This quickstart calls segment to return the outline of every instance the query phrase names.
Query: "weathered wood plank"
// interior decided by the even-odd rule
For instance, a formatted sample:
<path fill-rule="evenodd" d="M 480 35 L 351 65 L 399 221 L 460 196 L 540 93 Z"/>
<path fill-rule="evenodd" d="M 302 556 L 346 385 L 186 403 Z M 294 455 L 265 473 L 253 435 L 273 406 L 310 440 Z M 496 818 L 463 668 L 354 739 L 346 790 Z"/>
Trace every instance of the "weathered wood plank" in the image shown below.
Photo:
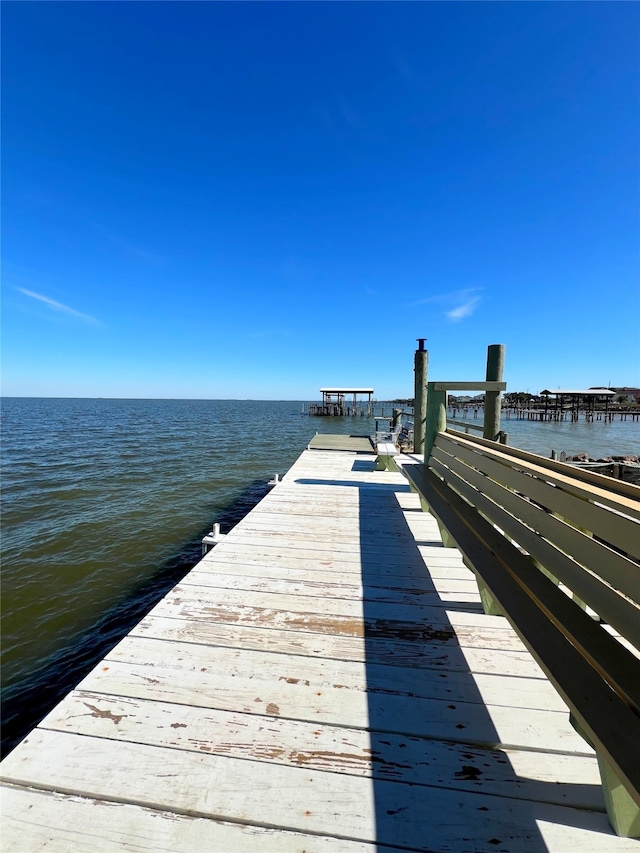
<path fill-rule="evenodd" d="M 536 751 L 484 750 L 432 740 L 267 717 L 84 692 L 75 690 L 41 723 L 42 728 L 163 747 L 195 751 L 346 774 L 386 779 L 417 785 L 439 787 L 541 801 L 605 811 L 596 757 L 553 754 Z"/>
<path fill-rule="evenodd" d="M 416 697 L 543 710 L 565 711 L 566 707 L 547 680 L 480 673 L 474 675 L 467 673 L 440 671 L 436 674 L 432 670 L 418 671 L 414 668 L 348 661 L 329 660 L 291 655 L 286 657 L 269 652 L 244 649 L 218 649 L 212 662 L 211 650 L 204 646 L 179 645 L 151 639 L 138 639 L 128 636 L 110 652 L 105 661 L 116 660 L 136 665 L 142 663 L 169 669 L 173 668 L 198 672 L 231 674 L 233 678 L 243 677 L 255 682 L 268 680 L 275 683 L 322 689 L 333 688 L 347 692 Z M 104 670 L 100 665 L 95 671 L 99 674 Z"/>
<path fill-rule="evenodd" d="M 270 671 L 262 678 L 256 653 L 251 653 L 258 665 L 247 667 L 248 653 L 238 655 L 235 662 L 221 663 L 222 653 L 212 659 L 206 648 L 187 646 L 177 650 L 168 644 L 150 641 L 143 660 L 134 642 L 125 640 L 80 683 L 79 689 L 134 698 L 159 699 L 166 702 L 318 722 L 445 739 L 454 731 L 459 742 L 495 746 L 536 748 L 542 740 L 550 750 L 588 754 L 590 750 L 569 724 L 566 710 L 542 710 L 537 707 L 516 708 L 507 704 L 514 694 L 508 695 L 509 688 L 518 687 L 499 677 L 494 685 L 490 683 L 491 676 L 475 676 L 483 682 L 475 686 L 460 679 L 454 684 L 454 676 L 431 678 L 432 684 L 416 685 L 416 694 L 411 695 L 409 680 L 401 694 L 402 677 L 390 678 L 366 668 L 365 683 L 348 683 L 356 664 L 338 666 L 338 661 L 328 665 L 324 676 L 310 672 L 310 663 L 317 669 L 328 662 L 314 659 L 279 658 L 278 662 L 269 664 L 262 657 L 262 667 L 270 666 Z M 492 692 L 499 703 L 486 708 L 481 701 L 480 686 L 486 695 Z M 525 698 L 519 701 L 526 706 L 546 699 Z M 430 698 L 419 693 L 446 695 L 450 688 L 449 698 Z M 533 682 L 532 688 L 538 685 L 544 693 L 544 682 Z M 398 673 L 398 667 L 388 667 L 389 673 Z M 380 676 L 379 684 L 372 678 Z M 456 699 L 456 687 L 461 698 Z"/>
<path fill-rule="evenodd" d="M 466 614 L 468 624 L 484 627 L 486 617 L 477 601 L 461 602 L 448 609 L 446 603 L 433 600 L 426 604 L 407 604 L 378 601 L 364 601 L 295 594 L 283 594 L 276 592 L 255 592 L 239 589 L 220 589 L 180 582 L 164 601 L 200 611 L 205 616 L 240 614 L 248 608 L 267 611 L 280 611 L 288 621 L 304 617 L 326 616 L 344 617 L 351 620 L 364 618 L 369 621 L 380 620 L 399 622 L 409 622 L 419 629 L 422 622 L 426 628 L 431 624 L 448 625 L 450 620 L 449 610 L 456 612 L 459 618 Z"/>
<path fill-rule="evenodd" d="M 353 589 L 376 590 L 383 595 L 385 591 L 409 593 L 433 590 L 469 592 L 473 589 L 474 576 L 461 562 L 459 566 L 449 567 L 436 566 L 427 571 L 425 566 L 420 573 L 404 572 L 399 566 L 397 575 L 368 576 L 364 584 L 361 572 L 334 571 L 320 565 L 298 560 L 244 561 L 222 558 L 215 560 L 201 560 L 193 571 L 186 575 L 182 582 L 189 584 L 194 573 L 208 574 L 213 578 L 227 579 L 224 583 L 243 578 L 268 581 L 288 580 L 294 583 L 343 587 L 347 591 Z"/>
<path fill-rule="evenodd" d="M 181 586 L 193 585 L 197 587 L 207 587 L 221 591 L 229 589 L 283 595 L 302 595 L 307 597 L 336 598 L 359 602 L 368 601 L 409 606 L 416 604 L 422 604 L 430 606 L 449 606 L 449 602 L 473 603 L 480 604 L 480 598 L 472 575 L 468 581 L 458 581 L 457 588 L 446 592 L 434 589 L 390 587 L 384 588 L 318 580 L 298 580 L 269 577 L 253 577 L 249 575 L 231 574 L 198 571 L 194 570 L 182 580 Z"/>
<path fill-rule="evenodd" d="M 428 515 L 405 518 L 396 501 L 378 505 L 378 511 L 374 513 L 372 507 L 358 507 L 358 512 L 347 514 L 341 510 L 331 514 L 308 507 L 298 501 L 296 505 L 296 512 L 274 512 L 270 502 L 266 502 L 259 512 L 252 513 L 237 525 L 239 529 L 250 525 L 255 526 L 278 527 L 286 529 L 321 529 L 329 531 L 342 531 L 346 529 L 353 531 L 369 530 L 380 536 L 387 531 L 405 532 L 409 524 L 419 529 L 433 527 Z"/>
<path fill-rule="evenodd" d="M 236 606 L 231 610 L 223 605 L 206 604 L 176 596 L 165 598 L 151 611 L 151 615 L 235 625 L 249 625 L 266 629 L 284 629 L 315 634 L 327 634 L 345 637 L 366 638 L 367 642 L 378 639 L 395 640 L 420 644 L 434 641 L 439 644 L 446 643 L 464 634 L 469 637 L 470 628 L 480 644 L 487 648 L 514 650 L 526 650 L 524 645 L 501 617 L 485 617 L 486 622 L 471 618 L 479 615 L 459 610 L 447 610 L 443 608 L 432 608 L 429 621 L 402 621 L 378 617 L 343 616 L 313 612 L 299 613 L 287 610 L 285 600 L 283 609 L 273 609 L 266 607 Z"/>
<path fill-rule="evenodd" d="M 233 538 L 224 540 L 205 556 L 203 562 L 208 563 L 220 559 L 228 562 L 255 563 L 276 563 L 280 565 L 299 565 L 301 560 L 320 571 L 324 568 L 342 572 L 356 572 L 361 575 L 365 565 L 367 577 L 404 574 L 411 575 L 417 572 L 421 576 L 425 576 L 425 559 L 428 559 L 429 570 L 439 567 L 464 567 L 459 552 L 444 548 L 441 543 L 429 549 L 424 546 L 408 553 L 396 551 L 382 555 L 370 550 L 364 555 L 357 549 L 347 552 L 337 552 L 321 547 L 308 548 L 302 547 L 291 548 L 268 539 L 259 544 L 252 537 L 244 538 L 234 533 Z"/>
<path fill-rule="evenodd" d="M 264 824 L 265 815 L 284 830 L 325 834 L 327 825 L 335 828 L 333 833 L 356 840 L 404 846 L 410 850 L 437 850 L 446 847 L 476 853 L 494 851 L 507 839 L 510 853 L 518 851 L 601 851 L 604 838 L 610 852 L 637 849 L 636 843 L 613 836 L 603 813 L 508 798 L 431 788 L 427 801 L 422 787 L 346 775 L 256 762 L 42 730 L 36 730 L 28 737 L 19 755 L 16 750 L 4 762 L 5 779 L 15 784 L 29 785 L 36 778 L 40 788 L 102 799 L 126 800 L 151 809 L 176 811 L 180 813 L 244 823 Z M 268 774 L 257 775 L 260 767 L 268 766 Z M 547 824 L 542 838 L 539 822 Z M 47 759 L 48 755 L 56 755 L 55 763 Z"/>
<path fill-rule="evenodd" d="M 88 853 L 148 853 L 153 850 L 168 853 L 228 853 L 235 850 L 244 853 L 393 853 L 392 849 L 368 843 L 334 838 L 324 835 L 312 835 L 246 824 L 232 823 L 178 813 L 174 810 L 159 810 L 108 800 L 4 786 L 3 791 L 2 848 L 4 853 Z"/>
<path fill-rule="evenodd" d="M 330 537 L 331 548 L 342 551 L 365 551 L 375 549 L 387 553 L 392 553 L 406 544 L 406 536 L 404 531 L 386 532 L 378 538 L 370 535 L 376 528 L 367 531 L 345 529 L 342 533 L 336 530 L 325 531 L 318 525 L 306 527 L 302 525 L 282 527 L 262 526 L 252 522 L 239 524 L 234 530 L 234 538 L 242 537 L 246 540 L 255 540 L 258 544 L 264 539 L 285 543 L 291 547 L 295 547 L 301 543 L 318 543 L 320 547 L 327 549 L 327 542 Z"/>
<path fill-rule="evenodd" d="M 472 629 L 456 631 L 456 643 L 413 642 L 311 633 L 250 626 L 149 615 L 136 626 L 129 635 L 197 644 L 270 651 L 277 654 L 327 658 L 335 660 L 367 661 L 373 663 L 486 673 L 502 673 L 521 677 L 544 678 L 542 671 L 518 639 L 516 651 L 507 647 L 510 642 L 510 632 L 501 631 L 498 637 Z"/>

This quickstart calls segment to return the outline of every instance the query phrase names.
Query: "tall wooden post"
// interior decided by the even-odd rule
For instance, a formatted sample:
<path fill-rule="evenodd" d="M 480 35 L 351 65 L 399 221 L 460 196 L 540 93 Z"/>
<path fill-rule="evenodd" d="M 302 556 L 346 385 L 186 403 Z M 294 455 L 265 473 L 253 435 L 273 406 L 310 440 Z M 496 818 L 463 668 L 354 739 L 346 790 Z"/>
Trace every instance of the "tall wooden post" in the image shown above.
<path fill-rule="evenodd" d="M 424 448 L 424 459 L 427 464 L 438 433 L 446 432 L 446 407 L 447 391 L 434 391 L 435 383 L 429 382 L 427 388 L 427 407 L 426 426 Z"/>
<path fill-rule="evenodd" d="M 487 391 L 485 395 L 484 426 L 483 435 L 484 439 L 496 440 L 500 428 L 501 406 L 501 392 Z M 505 350 L 505 345 L 494 344 L 488 347 L 487 356 L 486 381 L 502 381 L 503 377 Z"/>
<path fill-rule="evenodd" d="M 418 339 L 418 348 L 415 352 L 414 365 L 414 453 L 422 453 L 424 449 L 427 414 L 427 396 L 428 352 L 424 347 L 425 339 Z"/>

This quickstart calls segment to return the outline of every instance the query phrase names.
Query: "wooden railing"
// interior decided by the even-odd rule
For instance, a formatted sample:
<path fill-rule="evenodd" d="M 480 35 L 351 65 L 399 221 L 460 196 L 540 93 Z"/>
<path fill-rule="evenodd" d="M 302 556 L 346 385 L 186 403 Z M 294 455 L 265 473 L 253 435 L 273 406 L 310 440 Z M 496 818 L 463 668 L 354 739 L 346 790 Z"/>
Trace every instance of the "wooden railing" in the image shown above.
<path fill-rule="evenodd" d="M 407 457 L 399 465 L 419 494 L 424 508 L 435 514 L 446 546 L 458 546 L 466 564 L 475 574 L 486 613 L 506 616 L 565 701 L 575 728 L 596 749 L 609 819 L 618 835 L 640 837 L 640 487 L 449 429 L 436 434 L 425 464 Z"/>

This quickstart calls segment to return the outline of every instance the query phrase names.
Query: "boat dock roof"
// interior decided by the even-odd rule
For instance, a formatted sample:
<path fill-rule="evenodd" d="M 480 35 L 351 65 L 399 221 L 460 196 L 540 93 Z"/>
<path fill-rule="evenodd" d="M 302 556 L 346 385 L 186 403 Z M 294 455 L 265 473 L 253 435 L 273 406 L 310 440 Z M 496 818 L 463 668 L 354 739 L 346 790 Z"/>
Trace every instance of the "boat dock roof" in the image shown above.
<path fill-rule="evenodd" d="M 373 394 L 375 389 L 373 388 L 336 387 L 332 387 L 322 388 L 318 389 L 321 393 L 330 395 L 341 394 Z"/>

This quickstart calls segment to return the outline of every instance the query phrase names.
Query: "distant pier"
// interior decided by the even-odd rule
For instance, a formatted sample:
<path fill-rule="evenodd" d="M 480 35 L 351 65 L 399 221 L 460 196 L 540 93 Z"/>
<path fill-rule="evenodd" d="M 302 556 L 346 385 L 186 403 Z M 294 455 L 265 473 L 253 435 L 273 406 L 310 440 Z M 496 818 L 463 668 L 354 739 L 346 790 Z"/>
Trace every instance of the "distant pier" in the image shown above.
<path fill-rule="evenodd" d="M 308 412 L 309 416 L 329 416 L 333 417 L 348 416 L 356 416 L 371 417 L 373 412 L 372 403 L 373 388 L 333 387 L 335 388 L 321 388 L 322 399 L 321 403 L 308 403 Z M 359 401 L 357 397 L 366 397 L 366 401 Z"/>

